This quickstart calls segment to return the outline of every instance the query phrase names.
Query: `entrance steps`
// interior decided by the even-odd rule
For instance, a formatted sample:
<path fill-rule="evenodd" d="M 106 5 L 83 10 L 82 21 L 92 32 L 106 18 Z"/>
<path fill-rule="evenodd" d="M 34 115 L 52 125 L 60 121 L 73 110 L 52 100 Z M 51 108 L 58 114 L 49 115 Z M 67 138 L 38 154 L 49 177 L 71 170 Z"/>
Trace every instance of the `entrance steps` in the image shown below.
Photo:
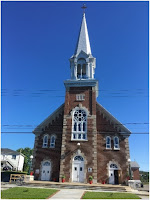
<path fill-rule="evenodd" d="M 131 188 L 127 186 L 116 185 L 104 184 L 90 184 L 86 183 L 88 184 L 80 183 L 71 183 L 67 182 L 63 183 L 57 182 L 41 181 L 32 181 L 30 182 L 29 182 L 25 184 L 26 186 L 35 187 L 53 188 L 68 189 L 76 189 L 89 190 L 106 191 L 111 191 L 122 192 L 126 192 L 131 190 Z"/>

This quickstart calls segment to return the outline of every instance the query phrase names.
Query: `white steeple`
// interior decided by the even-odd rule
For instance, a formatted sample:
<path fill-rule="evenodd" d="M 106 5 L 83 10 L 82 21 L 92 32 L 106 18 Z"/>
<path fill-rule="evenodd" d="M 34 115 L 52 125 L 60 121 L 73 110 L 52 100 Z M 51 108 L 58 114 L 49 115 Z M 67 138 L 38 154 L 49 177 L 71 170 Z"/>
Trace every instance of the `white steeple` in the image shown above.
<path fill-rule="evenodd" d="M 87 26 L 86 22 L 85 13 L 83 13 L 83 16 L 81 25 L 78 39 L 74 55 L 78 55 L 81 51 L 85 52 L 87 55 L 91 54 L 91 50 L 90 43 L 89 39 Z"/>
<path fill-rule="evenodd" d="M 78 38 L 76 48 L 74 53 L 69 60 L 70 60 L 71 79 L 64 81 L 65 86 L 67 90 L 71 87 L 94 87 L 96 91 L 96 98 L 98 95 L 98 82 L 94 77 L 96 65 L 96 58 L 93 57 L 91 51 L 90 43 L 88 33 L 85 15 L 85 13 L 84 11 L 82 21 Z M 85 3 L 82 8 L 84 9 L 86 8 Z"/>
<path fill-rule="evenodd" d="M 70 59 L 71 76 L 71 80 L 77 80 L 75 81 L 84 80 L 82 81 L 88 80 L 86 81 L 93 79 L 94 81 L 94 77 L 96 65 L 96 59 L 92 56 L 90 44 L 87 27 L 85 15 L 85 13 L 84 11 L 82 21 L 78 38 L 76 47 L 75 52 L 73 55 Z M 81 8 L 85 9 L 86 7 L 85 5 Z"/>

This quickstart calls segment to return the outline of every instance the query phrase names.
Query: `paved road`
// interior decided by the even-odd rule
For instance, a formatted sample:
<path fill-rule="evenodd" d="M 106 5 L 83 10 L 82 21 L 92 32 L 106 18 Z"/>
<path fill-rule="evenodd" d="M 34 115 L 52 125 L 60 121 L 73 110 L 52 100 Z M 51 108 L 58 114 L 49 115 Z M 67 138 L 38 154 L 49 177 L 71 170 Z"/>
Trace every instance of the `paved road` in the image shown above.
<path fill-rule="evenodd" d="M 144 188 L 140 188 L 137 190 L 142 191 L 149 191 L 149 184 L 147 184 L 142 187 Z"/>

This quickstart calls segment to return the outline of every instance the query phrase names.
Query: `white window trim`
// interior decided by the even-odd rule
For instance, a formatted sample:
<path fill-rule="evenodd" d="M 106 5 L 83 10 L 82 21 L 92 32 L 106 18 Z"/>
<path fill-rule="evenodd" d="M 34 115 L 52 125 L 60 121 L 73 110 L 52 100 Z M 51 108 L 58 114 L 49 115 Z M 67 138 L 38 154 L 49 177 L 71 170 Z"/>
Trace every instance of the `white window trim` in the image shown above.
<path fill-rule="evenodd" d="M 112 137 L 108 136 L 106 138 L 106 149 L 113 149 L 111 147 L 111 138 Z M 110 147 L 107 147 L 107 138 L 109 138 L 110 140 Z"/>
<path fill-rule="evenodd" d="M 49 140 L 48 134 L 47 134 L 43 136 L 43 143 L 42 148 L 48 148 L 48 138 Z M 47 137 L 47 143 L 44 143 L 45 137 Z M 45 144 L 46 144 L 46 145 L 45 146 Z"/>
<path fill-rule="evenodd" d="M 120 150 L 119 140 L 119 137 L 115 136 L 113 140 L 114 140 L 114 150 Z M 115 144 L 115 138 L 117 138 L 118 140 L 118 144 Z M 116 149 L 115 145 L 119 145 L 118 146 Z"/>
<path fill-rule="evenodd" d="M 71 141 L 87 141 L 87 111 L 85 109 L 77 107 L 72 113 L 72 128 Z M 81 130 L 83 130 L 83 122 L 85 122 L 85 131 L 77 131 L 79 130 L 74 131 L 74 122 L 75 124 L 74 119 L 74 115 L 77 110 L 83 110 L 86 114 L 86 120 L 82 122 L 81 123 Z M 78 135 L 81 134 L 81 138 L 79 140 Z M 83 135 L 85 135 L 85 139 L 83 139 Z M 76 138 L 74 138 L 74 133 L 76 136 Z"/>
<path fill-rule="evenodd" d="M 76 101 L 84 101 L 85 99 L 85 94 L 76 94 Z"/>
<path fill-rule="evenodd" d="M 71 137 L 71 141 L 88 141 L 87 138 L 87 133 L 79 133 L 73 132 Z M 73 138 L 74 134 L 78 135 L 81 134 L 81 139 L 76 138 L 75 139 Z M 85 139 L 82 139 L 83 138 L 83 134 L 85 134 Z"/>
<path fill-rule="evenodd" d="M 16 155 L 12 155 L 12 159 L 15 160 L 16 160 L 17 155 L 16 157 Z"/>
<path fill-rule="evenodd" d="M 51 135 L 50 140 L 50 148 L 55 148 L 56 140 L 56 135 Z M 54 143 L 53 143 L 52 142 L 52 137 L 54 137 Z M 54 147 L 53 145 L 51 144 L 54 144 Z"/>

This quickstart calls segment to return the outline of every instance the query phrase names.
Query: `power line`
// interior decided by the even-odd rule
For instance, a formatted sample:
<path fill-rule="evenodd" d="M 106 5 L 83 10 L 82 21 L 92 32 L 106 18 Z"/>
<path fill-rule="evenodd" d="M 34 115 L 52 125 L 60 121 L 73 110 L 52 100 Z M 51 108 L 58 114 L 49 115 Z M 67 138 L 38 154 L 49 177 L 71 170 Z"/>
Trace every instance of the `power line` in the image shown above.
<path fill-rule="evenodd" d="M 32 90 L 27 90 L 15 89 L 9 90 L 11 89 L 2 89 L 2 94 L 6 94 L 11 93 L 15 95 L 18 95 L 22 93 L 28 93 L 36 95 L 49 93 L 54 92 L 65 92 L 65 87 L 63 90 L 57 89 L 48 89 Z M 107 89 L 98 89 L 100 90 L 95 90 L 101 92 L 106 92 L 112 94 L 120 94 L 129 92 L 141 94 L 149 91 L 147 90 L 149 89 L 113 89 L 115 90 Z M 69 90 L 72 92 L 80 92 L 85 90 L 83 88 L 73 89 Z M 92 89 L 88 89 L 88 91 L 93 91 Z"/>
<path fill-rule="evenodd" d="M 0 133 L 5 134 L 34 134 L 31 132 L 7 132 L 3 131 Z M 131 135 L 136 134 L 149 134 L 149 132 L 135 132 L 131 133 Z M 103 134 L 116 133 L 113 131 L 110 131 L 106 132 L 99 132 L 97 133 Z M 119 133 L 118 131 L 117 133 Z"/>
<path fill-rule="evenodd" d="M 150 123 L 146 122 L 127 122 L 125 123 L 121 123 L 122 126 L 123 125 L 129 124 L 133 125 L 131 124 L 135 125 L 139 124 L 140 125 L 144 125 L 142 124 L 147 125 Z M 17 125 L 11 125 L 5 124 L 0 126 L 7 126 L 5 127 L 12 126 L 17 126 L 21 127 L 23 126 L 30 127 L 34 127 L 32 126 L 36 127 L 39 125 L 21 125 L 15 124 Z M 98 125 L 109 125 L 106 123 L 98 123 Z M 120 125 L 121 124 L 114 123 L 112 124 L 116 125 Z M 61 126 L 59 125 L 53 125 L 56 126 Z"/>
<path fill-rule="evenodd" d="M 133 89 L 100 89 L 96 91 L 121 91 L 125 92 L 130 91 L 135 91 L 133 90 L 141 92 L 142 91 L 148 91 L 148 89 L 140 88 L 137 88 Z M 22 89 L 2 89 L 3 93 L 4 92 L 11 90 L 9 91 L 21 92 L 28 91 L 30 90 Z M 65 91 L 61 89 L 62 90 L 58 89 L 41 89 L 39 90 L 40 89 L 34 91 L 46 92 L 51 91 Z M 82 91 L 83 89 L 82 88 L 77 90 L 73 89 L 72 91 Z M 91 89 L 90 91 L 92 91 Z"/>

